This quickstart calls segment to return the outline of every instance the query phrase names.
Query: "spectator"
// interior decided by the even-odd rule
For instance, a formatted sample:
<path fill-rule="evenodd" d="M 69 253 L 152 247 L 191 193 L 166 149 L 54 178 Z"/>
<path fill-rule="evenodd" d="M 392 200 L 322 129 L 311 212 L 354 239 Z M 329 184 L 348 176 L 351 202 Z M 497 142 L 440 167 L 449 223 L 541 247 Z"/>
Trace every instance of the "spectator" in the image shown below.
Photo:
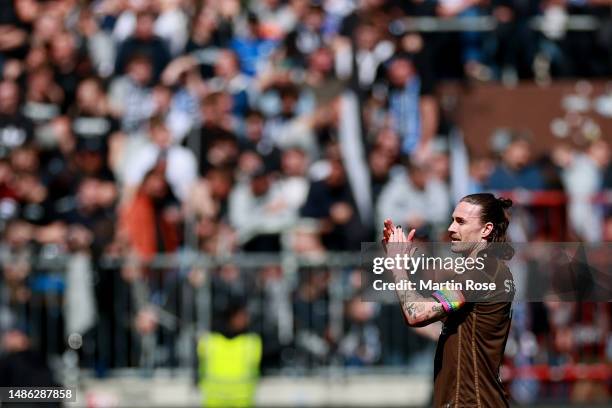
<path fill-rule="evenodd" d="M 377 78 L 379 66 L 393 55 L 395 48 L 392 42 L 383 38 L 379 27 L 370 22 L 365 21 L 356 26 L 355 37 L 355 44 L 356 48 L 354 52 L 349 42 L 339 47 L 336 56 L 336 72 L 340 78 L 345 79 L 353 75 L 353 53 L 356 63 L 356 71 L 354 74 L 356 81 L 363 90 L 369 89 Z"/>
<path fill-rule="evenodd" d="M 535 34 L 528 27 L 530 17 L 539 14 L 539 1 L 535 0 L 524 1 L 508 0 L 494 0 L 492 4 L 492 15 L 498 23 L 495 33 L 496 43 L 493 59 L 501 77 L 502 81 L 512 83 L 518 79 L 533 78 L 532 64 L 536 51 L 536 43 Z"/>
<path fill-rule="evenodd" d="M 233 113 L 237 115 L 243 116 L 246 112 L 250 104 L 249 102 L 250 84 L 250 78 L 240 72 L 239 62 L 236 54 L 231 51 L 220 51 L 216 56 L 216 61 L 214 67 L 214 77 L 210 79 L 208 85 L 212 91 L 226 92 L 233 97 Z"/>
<path fill-rule="evenodd" d="M 544 182 L 540 171 L 531 161 L 531 149 L 529 141 L 525 135 L 518 133 L 514 133 L 510 135 L 510 139 L 501 154 L 501 163 L 497 164 L 486 184 L 487 188 L 504 191 L 515 189 L 540 190 L 544 188 Z"/>
<path fill-rule="evenodd" d="M 306 172 L 308 164 L 306 153 L 298 148 L 286 149 L 282 154 L 281 163 L 281 177 L 279 181 L 280 189 L 287 202 L 288 207 L 294 210 L 297 218 L 299 210 L 305 202 L 308 192 L 308 182 L 306 178 Z"/>
<path fill-rule="evenodd" d="M 48 66 L 43 66 L 30 72 L 27 77 L 28 85 L 26 91 L 23 112 L 35 125 L 35 135 L 38 139 L 42 134 L 46 125 L 52 120 L 60 115 L 62 106 L 65 99 L 65 94 L 63 90 L 54 80 L 52 68 Z"/>
<path fill-rule="evenodd" d="M 154 24 L 154 32 L 167 43 L 171 55 L 176 56 L 183 51 L 187 41 L 188 35 L 188 18 L 186 14 L 180 6 L 181 0 L 163 0 L 159 2 L 159 14 Z"/>
<path fill-rule="evenodd" d="M 191 25 L 191 29 L 189 37 L 185 46 L 185 54 L 197 54 L 201 64 L 206 66 L 203 72 L 203 77 L 208 78 L 212 76 L 212 66 L 214 62 L 214 52 L 206 52 L 216 50 L 227 45 L 228 40 L 223 38 L 219 30 L 219 24 L 215 12 L 208 7 L 202 7 L 194 16 Z M 207 64 L 203 63 L 206 58 Z"/>
<path fill-rule="evenodd" d="M 274 144 L 272 139 L 265 131 L 265 119 L 262 113 L 255 110 L 250 110 L 245 117 L 245 128 L 244 137 L 240 139 L 241 145 L 241 155 L 239 161 L 239 165 L 240 169 L 247 169 L 251 170 L 261 165 L 265 165 L 270 170 L 275 171 L 280 169 L 281 152 Z"/>
<path fill-rule="evenodd" d="M 327 286 L 329 279 L 329 272 L 325 270 L 306 268 L 302 268 L 299 277 L 300 281 L 293 300 L 295 327 L 297 335 L 295 341 L 298 353 L 298 362 L 301 367 L 316 367 L 327 363 L 332 345 L 329 336 L 329 314 Z"/>
<path fill-rule="evenodd" d="M 172 194 L 166 180 L 166 173 L 165 164 L 161 162 L 147 172 L 133 197 L 120 211 L 118 230 L 121 242 L 125 243 L 127 251 L 131 252 L 143 261 L 149 261 L 157 253 L 170 253 L 176 251 L 179 245 L 178 224 L 178 204 Z"/>
<path fill-rule="evenodd" d="M 462 56 L 465 73 L 468 77 L 479 80 L 487 80 L 491 79 L 491 73 L 489 68 L 483 64 L 482 45 L 482 37 L 479 32 L 466 31 L 461 32 Z M 462 0 L 458 1 L 450 0 L 438 0 L 437 14 L 443 17 L 473 18 L 481 15 L 480 0 Z"/>
<path fill-rule="evenodd" d="M 55 387 L 59 385 L 53 377 L 51 370 L 42 354 L 33 349 L 31 340 L 23 329 L 14 328 L 9 330 L 2 332 L 1 341 L 2 347 L 0 348 L 3 352 L 0 358 L 0 383 L 7 387 Z M 61 406 L 59 402 L 45 403 L 41 406 L 52 408 Z M 14 405 L 6 403 L 9 406 Z"/>
<path fill-rule="evenodd" d="M 249 76 L 259 75 L 263 72 L 265 63 L 272 53 L 277 44 L 275 40 L 265 37 L 265 29 L 260 22 L 257 16 L 253 14 L 248 14 L 246 28 L 244 35 L 238 35 L 231 41 L 231 47 L 236 53 L 239 59 L 242 71 Z"/>
<path fill-rule="evenodd" d="M 201 337 L 198 342 L 197 349 L 199 364 L 200 379 L 199 383 L 204 397 L 204 406 L 210 407 L 235 406 L 252 406 L 254 398 L 255 390 L 259 375 L 259 368 L 262 356 L 262 344 L 260 336 L 250 331 L 250 317 L 244 301 L 233 300 L 226 307 L 223 314 L 226 323 L 224 328 Z"/>
<path fill-rule="evenodd" d="M 127 0 L 73 1 L 0 0 L 0 327 L 28 327 L 28 340 L 46 347 L 51 360 L 66 350 L 64 335 L 75 331 L 84 335 L 78 364 L 104 372 L 104 367 L 174 365 L 179 351 L 183 361 L 196 362 L 193 348 L 185 346 L 205 321 L 207 297 L 199 292 L 210 290 L 212 330 L 232 342 L 223 321 L 232 296 L 256 290 L 246 306 L 261 320 L 264 357 L 269 367 L 284 369 L 293 364 L 299 369 L 336 360 L 351 365 L 412 364 L 417 343 L 393 330 L 398 311 L 358 306 L 359 271 L 299 269 L 294 283 L 277 262 L 251 271 L 227 264 L 214 271 L 209 282 L 205 267 L 157 268 L 154 255 L 192 249 L 207 255 L 232 256 L 238 251 L 290 251 L 313 262 L 328 262 L 329 251 L 355 251 L 374 237 L 357 214 L 368 218 L 370 197 L 378 218 L 389 217 L 418 228 L 420 239 L 448 217 L 448 155 L 436 133 L 449 133 L 455 154 L 456 183 L 463 190 L 564 188 L 569 195 L 569 222 L 580 240 L 595 241 L 611 236 L 612 217 L 588 200 L 600 190 L 605 170 L 610 171 L 608 148 L 603 141 L 591 142 L 598 134 L 597 119 L 580 107 L 600 89 L 580 81 L 576 94 L 562 101 L 568 117 L 552 122 L 552 132 L 561 138 L 569 125 L 568 141 L 586 145 L 552 151 L 558 170 L 548 164 L 548 152 L 532 163 L 529 143 L 516 136 L 498 146 L 499 157 L 468 156 L 453 122 L 457 95 L 452 84 L 435 89 L 436 80 L 459 75 L 485 80 L 491 72 L 510 85 L 518 78 L 603 75 L 611 71 L 606 7 L 577 2 L 493 0 L 489 7 L 477 0 L 404 1 L 366 0 L 265 0 L 261 1 Z M 438 15 L 460 17 L 491 15 L 497 23 L 495 33 L 435 33 L 413 30 L 411 17 Z M 565 349 L 548 350 L 544 309 L 532 315 L 539 348 L 558 360 L 571 358 L 566 326 L 554 334 L 550 343 Z M 566 30 L 567 17 L 576 13 L 595 16 L 601 27 L 594 32 Z M 549 222 L 555 216 L 520 217 L 535 210 L 516 208 L 513 214 L 515 228 Z M 351 286 L 343 317 L 334 285 L 347 277 Z M 147 263 L 107 267 L 103 254 L 119 261 L 134 253 Z M 527 325 L 522 325 L 516 338 L 519 350 L 533 350 Z M 58 271 L 40 267 L 38 260 L 56 259 L 69 259 Z M 529 25 L 542 8 L 543 34 L 533 32 Z M 598 114 L 607 115 L 606 94 L 592 105 Z M 204 347 L 204 364 L 216 364 L 208 346 Z M 344 95 L 348 87 L 358 90 L 354 105 Z M 351 157 L 351 148 L 364 152 L 364 158 Z M 406 170 L 399 165 L 406 155 L 412 159 Z M 23 336 L 12 336 L 12 344 L 25 344 Z M 98 311 L 92 301 L 93 282 L 97 293 Z M 7 314 L 19 324 L 3 326 Z M 350 184 L 343 165 L 351 165 Z M 138 341 L 129 340 L 135 327 Z M 566 208 L 559 207 L 561 222 Z"/>
<path fill-rule="evenodd" d="M 2 81 L 0 84 L 0 157 L 6 157 L 15 148 L 23 145 L 32 140 L 33 132 L 33 122 L 19 111 L 20 102 L 20 94 L 18 86 L 14 82 Z"/>
<path fill-rule="evenodd" d="M 147 56 L 151 60 L 152 75 L 152 79 L 156 81 L 158 80 L 163 70 L 170 61 L 170 55 L 166 43 L 159 37 L 155 35 L 154 31 L 155 15 L 148 11 L 142 11 L 136 17 L 136 24 L 133 35 L 125 40 L 119 47 L 116 60 L 115 73 L 120 74 L 124 73 L 130 57 L 137 53 Z"/>
<path fill-rule="evenodd" d="M 408 161 L 406 171 L 399 173 L 389 181 L 380 194 L 377 209 L 377 218 L 379 223 L 383 223 L 384 219 L 389 218 L 397 221 L 399 225 L 406 225 L 409 229 L 416 228 L 418 234 L 432 237 L 433 229 L 443 223 L 448 219 L 450 209 L 449 205 L 450 201 L 448 190 L 445 185 L 431 174 L 429 166 L 418 162 Z"/>
<path fill-rule="evenodd" d="M 24 56 L 27 49 L 28 39 L 27 24 L 31 22 L 32 15 L 36 15 L 37 8 L 34 2 L 15 2 L 11 0 L 3 0 L 0 4 L 0 51 L 4 57 L 10 57 L 19 58 Z M 20 3 L 30 3 L 26 5 Z"/>
<path fill-rule="evenodd" d="M 172 137 L 162 118 L 157 116 L 149 121 L 150 142 L 140 148 L 131 155 L 125 168 L 125 181 L 128 191 L 139 185 L 143 181 L 145 174 L 159 163 L 164 162 L 165 176 L 175 196 L 182 201 L 187 197 L 189 191 L 196 179 L 197 171 L 197 164 L 196 159 L 192 152 L 184 147 L 172 144 Z"/>
<path fill-rule="evenodd" d="M 111 181 L 105 181 L 94 178 L 86 178 L 82 180 L 77 189 L 76 199 L 69 203 L 65 203 L 58 212 L 58 217 L 69 225 L 86 227 L 86 232 L 90 234 L 92 239 L 91 248 L 95 255 L 101 254 L 106 247 L 113 240 L 115 233 L 115 203 L 117 202 L 118 192 L 115 184 Z"/>
<path fill-rule="evenodd" d="M 329 168 L 327 176 L 323 180 L 311 181 L 306 201 L 301 210 L 301 217 L 316 219 L 319 223 L 319 232 L 326 250 L 354 250 L 360 248 L 361 242 L 366 239 L 366 232 L 357 213 L 352 192 L 346 180 L 345 170 L 339 158 L 333 157 L 328 162 Z"/>
<path fill-rule="evenodd" d="M 277 182 L 273 180 L 271 175 L 265 167 L 259 167 L 251 176 L 249 181 L 238 184 L 232 191 L 229 202 L 229 219 L 232 227 L 236 229 L 238 240 L 244 250 L 249 251 L 257 251 L 272 252 L 280 250 L 280 234 L 296 221 L 295 214 L 288 205 L 280 190 Z"/>
<path fill-rule="evenodd" d="M 414 65 L 409 57 L 400 55 L 395 57 L 387 63 L 388 69 L 387 74 L 389 82 L 389 111 L 394 129 L 398 132 L 401 138 L 401 146 L 402 152 L 424 160 L 427 156 L 431 141 L 437 130 L 438 120 L 437 104 L 431 93 L 432 89 L 427 89 L 421 81 Z"/>
<path fill-rule="evenodd" d="M 324 45 L 325 41 L 323 30 L 325 19 L 325 13 L 321 6 L 314 4 L 309 4 L 303 19 L 298 20 L 295 29 L 289 32 L 285 38 L 284 45 L 287 54 L 287 58 L 291 61 L 293 66 L 299 67 L 305 65 L 309 55 Z"/>
<path fill-rule="evenodd" d="M 149 58 L 141 54 L 133 54 L 126 63 L 126 74 L 113 80 L 110 86 L 109 95 L 110 106 L 114 115 L 121 119 L 121 126 L 123 131 L 130 135 L 143 131 L 143 126 L 146 122 L 153 114 L 154 110 L 154 106 L 152 98 L 152 90 L 150 86 L 153 79 L 153 68 Z"/>
<path fill-rule="evenodd" d="M 382 346 L 380 342 L 380 333 L 375 321 L 376 311 L 375 303 L 361 302 L 360 298 L 356 297 L 348 302 L 346 317 L 348 325 L 348 329 L 344 337 L 340 340 L 338 348 L 340 353 L 344 359 L 346 366 L 356 366 L 356 367 L 373 365 L 380 358 Z"/>
<path fill-rule="evenodd" d="M 239 147 L 237 137 L 231 130 L 231 122 L 233 118 L 229 113 L 231 105 L 229 96 L 225 94 L 214 93 L 207 96 L 202 104 L 202 109 L 205 119 L 204 123 L 199 132 L 191 134 L 187 141 L 187 145 L 195 154 L 199 162 L 199 171 L 201 175 L 205 174 L 210 168 L 235 167 L 239 158 Z"/>
<path fill-rule="evenodd" d="M 553 152 L 553 158 L 561 169 L 561 177 L 564 189 L 569 194 L 569 206 L 568 211 L 572 228 L 580 237 L 588 242 L 599 242 L 602 238 L 602 215 L 600 206 L 591 204 L 591 199 L 602 189 L 604 178 L 604 171 L 610 161 L 609 147 L 606 142 L 599 140 L 591 143 L 585 152 L 576 152 L 566 146 L 558 146 Z"/>
<path fill-rule="evenodd" d="M 73 35 L 67 32 L 63 32 L 55 36 L 51 44 L 50 57 L 53 62 L 54 74 L 54 80 L 64 93 L 62 108 L 62 112 L 66 112 L 69 107 L 73 105 L 76 92 L 79 82 L 85 78 L 93 74 L 93 68 L 88 56 L 88 54 L 81 54 L 77 48 L 76 41 Z"/>
<path fill-rule="evenodd" d="M 469 165 L 469 179 L 468 194 L 480 193 L 485 191 L 485 184 L 489 179 L 494 169 L 495 163 L 493 159 L 487 156 L 481 156 L 479 157 L 473 157 Z"/>
<path fill-rule="evenodd" d="M 390 171 L 393 163 L 391 158 L 387 155 L 384 152 L 381 148 L 375 148 L 369 152 L 369 158 L 368 162 L 371 176 L 372 194 L 373 201 L 377 202 L 381 192 L 389 180 L 390 176 Z"/>
<path fill-rule="evenodd" d="M 70 119 L 72 122 L 72 133 L 79 139 L 91 138 L 98 139 L 101 144 L 107 144 L 110 135 L 119 130 L 119 123 L 111 114 L 104 88 L 100 80 L 92 77 L 81 81 L 76 91 L 76 98 L 74 106 L 70 113 Z"/>
<path fill-rule="evenodd" d="M 93 12 L 88 9 L 80 10 L 78 25 L 79 42 L 83 43 L 83 48 L 87 53 L 96 72 L 101 78 L 107 78 L 112 75 L 115 66 L 116 46 L 111 35 L 102 29 Z"/>

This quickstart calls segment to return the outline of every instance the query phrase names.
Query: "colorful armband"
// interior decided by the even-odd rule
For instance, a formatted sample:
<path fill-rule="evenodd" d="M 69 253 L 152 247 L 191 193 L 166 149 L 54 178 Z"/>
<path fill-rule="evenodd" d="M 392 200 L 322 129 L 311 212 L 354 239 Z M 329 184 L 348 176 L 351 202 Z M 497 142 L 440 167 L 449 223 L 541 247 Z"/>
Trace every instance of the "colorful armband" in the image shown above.
<path fill-rule="evenodd" d="M 461 291 L 456 291 L 444 289 L 445 290 L 438 290 L 432 293 L 432 297 L 433 297 L 441 304 L 447 314 L 458 310 L 465 304 L 465 299 Z"/>

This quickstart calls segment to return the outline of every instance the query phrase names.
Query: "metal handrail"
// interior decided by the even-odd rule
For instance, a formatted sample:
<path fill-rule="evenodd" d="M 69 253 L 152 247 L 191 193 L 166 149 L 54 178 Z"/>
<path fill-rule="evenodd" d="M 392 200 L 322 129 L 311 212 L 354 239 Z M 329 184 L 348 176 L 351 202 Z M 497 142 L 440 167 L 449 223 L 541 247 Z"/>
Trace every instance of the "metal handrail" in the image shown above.
<path fill-rule="evenodd" d="M 489 16 L 478 16 L 474 17 L 455 17 L 451 18 L 431 17 L 407 17 L 395 20 L 389 24 L 389 31 L 395 35 L 400 35 L 408 31 L 429 32 L 452 32 L 459 31 L 482 32 L 487 32 L 495 30 L 499 24 L 496 18 Z M 600 22 L 596 17 L 581 15 L 573 15 L 568 17 L 563 27 L 567 31 L 594 31 L 600 27 Z M 529 27 L 534 30 L 541 31 L 545 30 L 544 22 L 544 18 L 540 16 L 529 18 Z"/>

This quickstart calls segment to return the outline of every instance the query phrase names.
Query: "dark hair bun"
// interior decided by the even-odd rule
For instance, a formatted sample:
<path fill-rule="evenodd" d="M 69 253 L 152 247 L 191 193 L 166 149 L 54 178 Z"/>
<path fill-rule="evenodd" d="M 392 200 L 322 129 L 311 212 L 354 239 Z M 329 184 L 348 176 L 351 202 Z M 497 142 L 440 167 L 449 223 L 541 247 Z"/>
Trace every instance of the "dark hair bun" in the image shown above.
<path fill-rule="evenodd" d="M 507 198 L 499 197 L 498 200 L 502 208 L 506 209 L 510 208 L 513 204 L 512 200 Z"/>

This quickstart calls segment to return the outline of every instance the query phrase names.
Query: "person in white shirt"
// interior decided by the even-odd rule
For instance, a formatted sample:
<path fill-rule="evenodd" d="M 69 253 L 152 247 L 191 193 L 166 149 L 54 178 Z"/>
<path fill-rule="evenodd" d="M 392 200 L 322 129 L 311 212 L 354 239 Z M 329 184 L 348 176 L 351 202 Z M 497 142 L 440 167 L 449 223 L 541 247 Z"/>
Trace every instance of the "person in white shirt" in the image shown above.
<path fill-rule="evenodd" d="M 124 177 L 125 188 L 129 192 L 138 186 L 147 172 L 162 160 L 166 162 L 166 177 L 175 196 L 182 201 L 187 197 L 189 190 L 197 179 L 197 160 L 192 151 L 184 147 L 172 144 L 172 137 L 162 117 L 156 116 L 149 121 L 149 142 L 125 156 Z"/>
<path fill-rule="evenodd" d="M 396 219 L 400 222 L 418 230 L 430 231 L 430 228 L 445 222 L 450 214 L 449 193 L 444 183 L 431 174 L 426 163 L 418 163 L 412 161 L 408 163 L 406 171 L 397 173 L 387 184 L 383 189 L 378 200 L 377 213 L 379 221 L 384 222 L 385 217 Z"/>

